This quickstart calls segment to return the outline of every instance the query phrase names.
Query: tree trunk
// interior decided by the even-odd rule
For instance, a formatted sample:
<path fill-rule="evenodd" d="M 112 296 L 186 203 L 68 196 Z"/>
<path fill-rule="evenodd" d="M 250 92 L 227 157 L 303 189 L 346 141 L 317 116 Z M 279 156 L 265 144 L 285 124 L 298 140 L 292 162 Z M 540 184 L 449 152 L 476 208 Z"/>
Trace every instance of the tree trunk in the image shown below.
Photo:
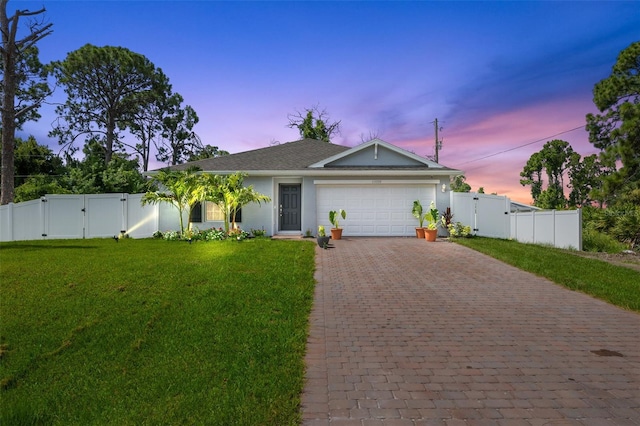
<path fill-rule="evenodd" d="M 15 100 L 16 88 L 15 65 L 15 56 L 11 51 L 14 47 L 10 41 L 3 52 L 4 74 L 3 78 L 4 88 L 2 110 L 2 158 L 1 173 L 2 179 L 1 186 L 0 205 L 4 205 L 13 202 L 14 198 L 14 181 L 15 175 L 14 152 L 15 124 Z M 4 15 L 2 24 L 3 32 L 8 23 L 5 22 L 6 18 Z"/>
<path fill-rule="evenodd" d="M 113 147 L 115 132 L 115 121 L 110 113 L 109 115 L 107 125 L 106 133 L 105 152 L 105 165 L 108 165 L 112 158 L 113 151 Z"/>

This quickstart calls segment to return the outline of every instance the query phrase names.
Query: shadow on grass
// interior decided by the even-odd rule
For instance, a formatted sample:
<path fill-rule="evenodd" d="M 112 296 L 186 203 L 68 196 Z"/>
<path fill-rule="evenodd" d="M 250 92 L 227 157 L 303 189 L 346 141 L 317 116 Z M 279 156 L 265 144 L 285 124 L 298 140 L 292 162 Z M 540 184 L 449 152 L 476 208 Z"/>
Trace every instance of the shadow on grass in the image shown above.
<path fill-rule="evenodd" d="M 25 251 L 47 249 L 53 250 L 78 249 L 97 249 L 97 246 L 67 245 L 69 246 L 56 246 L 40 244 L 16 244 L 10 243 L 4 244 L 0 244 L 0 250 L 17 250 Z"/>

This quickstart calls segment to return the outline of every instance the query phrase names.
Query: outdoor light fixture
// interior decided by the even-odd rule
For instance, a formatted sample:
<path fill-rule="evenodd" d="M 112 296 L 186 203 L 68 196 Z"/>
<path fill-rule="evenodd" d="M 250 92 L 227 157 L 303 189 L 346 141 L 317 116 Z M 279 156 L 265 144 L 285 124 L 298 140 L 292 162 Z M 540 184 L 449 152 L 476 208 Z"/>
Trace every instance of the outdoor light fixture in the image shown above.
<path fill-rule="evenodd" d="M 442 191 L 443 193 L 446 192 L 446 184 L 442 184 Z"/>

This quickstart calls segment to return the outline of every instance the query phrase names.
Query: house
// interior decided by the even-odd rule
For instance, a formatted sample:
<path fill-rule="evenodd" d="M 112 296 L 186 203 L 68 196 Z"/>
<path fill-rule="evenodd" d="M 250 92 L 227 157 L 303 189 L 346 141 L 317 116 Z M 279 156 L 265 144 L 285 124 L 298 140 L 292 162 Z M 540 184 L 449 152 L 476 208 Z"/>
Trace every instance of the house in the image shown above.
<path fill-rule="evenodd" d="M 417 221 L 411 214 L 413 201 L 419 199 L 426 210 L 433 199 L 441 212 L 449 206 L 450 179 L 463 172 L 446 167 L 376 138 L 352 148 L 311 139 L 305 139 L 269 147 L 172 166 L 175 171 L 198 165 L 204 172 L 223 175 L 241 171 L 248 174 L 244 184 L 254 186 L 255 190 L 271 197 L 270 203 L 245 205 L 242 209 L 239 225 L 243 230 L 263 229 L 270 235 L 315 235 L 318 226 L 323 225 L 329 230 L 329 210 L 345 209 L 348 217 L 341 224 L 345 236 L 414 236 Z M 193 224 L 201 229 L 221 226 L 223 218 L 218 208 L 211 203 L 207 203 L 193 216 L 202 222 Z"/>

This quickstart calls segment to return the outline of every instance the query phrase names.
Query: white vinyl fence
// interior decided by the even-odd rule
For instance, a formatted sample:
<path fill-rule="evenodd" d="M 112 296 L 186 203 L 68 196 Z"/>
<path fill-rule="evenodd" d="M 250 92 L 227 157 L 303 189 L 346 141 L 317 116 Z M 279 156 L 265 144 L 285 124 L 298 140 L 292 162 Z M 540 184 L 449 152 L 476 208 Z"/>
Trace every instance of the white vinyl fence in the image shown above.
<path fill-rule="evenodd" d="M 500 196 L 484 194 L 451 192 L 450 204 L 454 222 L 459 222 L 471 227 L 474 235 L 496 238 L 511 239 L 526 243 L 545 244 L 561 248 L 570 248 L 582 250 L 582 215 L 580 209 L 567 211 L 545 210 L 534 210 L 527 212 L 512 212 L 512 202 L 505 196 Z"/>
<path fill-rule="evenodd" d="M 0 241 L 52 239 L 72 239 L 113 237 L 123 232 L 134 238 L 149 238 L 156 230 L 179 229 L 178 215 L 174 207 L 165 204 L 141 206 L 142 194 L 123 194 L 48 195 L 38 200 L 0 206 Z M 563 211 L 540 210 L 531 212 L 512 213 L 511 202 L 507 197 L 483 194 L 451 192 L 450 204 L 454 222 L 460 222 L 471 227 L 475 235 L 495 238 L 514 239 L 522 242 L 552 245 L 556 247 L 582 249 L 582 219 L 581 210 Z"/>
<path fill-rule="evenodd" d="M 153 205 L 141 206 L 142 194 L 120 194 L 48 195 L 38 200 L 0 206 L 0 241 L 34 240 L 43 239 L 72 239 L 113 237 L 123 232 L 134 238 L 150 238 L 160 225 L 176 228 L 178 220 L 175 208 L 167 205 Z"/>
<path fill-rule="evenodd" d="M 510 214 L 510 238 L 522 242 L 540 244 L 546 244 L 562 248 L 572 248 L 578 250 L 582 250 L 582 209 L 566 211 L 544 210 Z"/>

